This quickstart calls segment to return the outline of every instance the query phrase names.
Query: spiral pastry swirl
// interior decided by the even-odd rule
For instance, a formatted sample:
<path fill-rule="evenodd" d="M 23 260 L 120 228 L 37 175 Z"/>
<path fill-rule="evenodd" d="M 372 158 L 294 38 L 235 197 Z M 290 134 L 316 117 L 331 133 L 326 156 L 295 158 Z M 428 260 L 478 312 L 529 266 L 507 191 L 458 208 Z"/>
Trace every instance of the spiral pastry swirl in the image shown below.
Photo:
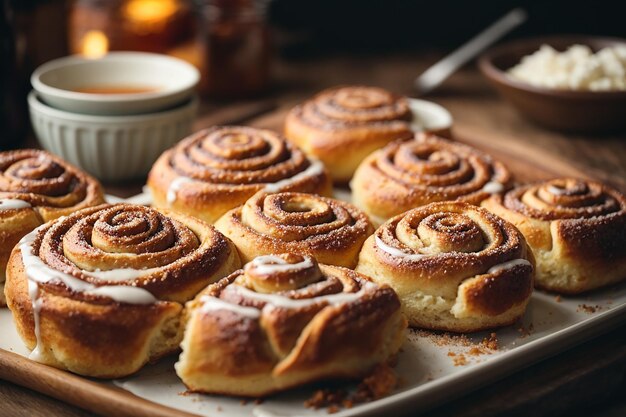
<path fill-rule="evenodd" d="M 408 100 L 380 88 L 361 86 L 346 86 L 326 90 L 292 109 L 286 118 L 285 127 L 286 136 L 297 144 L 308 154 L 322 160 L 329 169 L 334 180 L 338 182 L 348 182 L 360 162 L 370 153 L 395 139 L 406 138 L 412 136 L 411 125 L 413 115 L 409 107 Z"/>
<path fill-rule="evenodd" d="M 372 277 L 376 283 L 390 285 L 398 294 L 411 326 L 451 331 L 468 332 L 510 324 L 519 318 L 524 312 L 532 291 L 533 279 L 533 258 L 521 233 L 511 224 L 481 208 L 462 202 L 437 202 L 412 210 L 391 219 L 380 227 L 365 243 L 360 255 L 357 271 Z"/>
<path fill-rule="evenodd" d="M 337 377 L 346 378 L 361 376 L 397 352 L 404 340 L 406 321 L 401 314 L 398 297 L 391 288 L 374 284 L 366 277 L 346 268 L 319 264 L 309 255 L 280 254 L 257 257 L 242 269 L 208 287 L 187 305 L 189 317 L 182 346 L 183 352 L 176 366 L 177 373 L 189 389 L 200 392 L 248 396 L 263 396 L 312 381 Z"/>
<path fill-rule="evenodd" d="M 5 305 L 4 286 L 6 265 L 13 246 L 25 235 L 41 224 L 80 209 L 104 203 L 103 191 L 97 180 L 62 160 L 44 151 L 29 149 L 6 152 L 0 152 L 0 238 L 3 244 L 0 250 L 0 306 Z"/>
<path fill-rule="evenodd" d="M 626 197 L 617 190 L 597 182 L 571 178 L 562 178 L 514 188 L 503 196 L 495 196 L 483 202 L 484 207 L 516 225 L 525 236 L 537 259 L 537 287 L 568 294 L 580 293 L 617 282 L 626 278 Z"/>
<path fill-rule="evenodd" d="M 301 150 L 288 142 L 280 135 L 272 131 L 238 126 L 218 126 L 194 134 L 163 154 L 152 168 L 148 178 L 148 185 L 153 195 L 155 207 L 166 207 L 186 214 L 190 214 L 212 223 L 227 211 L 242 204 L 255 193 L 266 188 L 274 192 L 283 190 L 316 193 L 326 195 L 331 194 L 331 183 L 328 173 L 321 162 L 308 158 Z"/>
<path fill-rule="evenodd" d="M 348 203 L 311 194 L 285 192 L 274 194 L 259 192 L 251 198 L 242 206 L 227 212 L 216 224 L 216 228 L 232 240 L 238 248 L 243 262 L 248 262 L 260 255 L 267 255 L 275 253 L 306 253 L 314 256 L 322 263 L 348 267 L 355 267 L 361 246 L 365 240 L 374 230 L 366 215 Z"/>
<path fill-rule="evenodd" d="M 240 266 L 238 255 L 232 243 L 212 227 L 201 221 L 184 215 L 166 214 L 144 206 L 117 204 L 88 208 L 39 227 L 24 237 L 14 249 L 8 264 L 6 290 L 7 300 L 22 339 L 32 350 L 31 359 L 85 375 L 100 377 L 117 377 L 135 372 L 147 362 L 174 351 L 182 338 L 180 322 L 183 305 L 207 285 L 229 274 Z"/>
<path fill-rule="evenodd" d="M 379 224 L 396 215 L 416 207 L 437 201 L 458 200 L 478 205 L 493 193 L 501 193 L 511 186 L 511 175 L 503 165 L 489 156 L 473 148 L 432 135 L 420 133 L 412 140 L 394 142 L 369 156 L 359 167 L 351 184 L 353 192 L 353 202 L 370 216 L 375 223 Z"/>

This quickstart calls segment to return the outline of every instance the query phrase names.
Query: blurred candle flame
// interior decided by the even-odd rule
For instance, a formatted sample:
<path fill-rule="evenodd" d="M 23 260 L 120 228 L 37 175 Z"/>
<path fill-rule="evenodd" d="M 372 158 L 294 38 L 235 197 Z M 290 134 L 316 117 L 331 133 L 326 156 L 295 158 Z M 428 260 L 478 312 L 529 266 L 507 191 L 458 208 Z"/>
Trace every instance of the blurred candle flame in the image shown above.
<path fill-rule="evenodd" d="M 134 31 L 139 33 L 146 34 L 162 31 L 166 22 L 179 10 L 180 6 L 178 0 L 130 0 L 125 5 L 123 9 L 123 14 L 127 21 L 131 23 Z"/>
<path fill-rule="evenodd" d="M 87 32 L 82 39 L 82 44 L 81 51 L 84 56 L 88 58 L 99 58 L 103 56 L 108 52 L 109 46 L 109 41 L 105 34 L 100 31 L 93 30 Z"/>

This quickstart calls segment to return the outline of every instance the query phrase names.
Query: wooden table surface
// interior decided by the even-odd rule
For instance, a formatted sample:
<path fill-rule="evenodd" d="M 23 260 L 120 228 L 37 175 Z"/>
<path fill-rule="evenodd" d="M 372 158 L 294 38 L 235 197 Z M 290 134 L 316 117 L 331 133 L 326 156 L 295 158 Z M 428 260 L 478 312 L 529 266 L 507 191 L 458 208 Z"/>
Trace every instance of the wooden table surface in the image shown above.
<path fill-rule="evenodd" d="M 427 416 L 557 416 L 562 415 L 625 416 L 626 410 L 626 325 L 556 357 L 546 360 L 490 386 L 478 390 L 429 412 Z M 522 152 L 527 149 L 544 152 L 557 159 L 565 160 L 626 191 L 626 132 L 602 137 L 564 134 L 546 130 L 527 122 L 493 92 L 472 65 L 451 77 L 439 90 L 425 98 L 445 106 L 454 116 L 456 134 L 471 136 L 480 135 L 502 146 Z M 441 56 L 437 53 L 405 54 L 369 57 L 331 57 L 276 63 L 275 78 L 280 81 L 269 95 L 255 100 L 233 103 L 203 103 L 196 125 L 197 129 L 220 123 L 238 123 L 279 129 L 287 110 L 294 104 L 321 89 L 340 84 L 378 85 L 410 96 L 413 78 Z M 0 381 L 0 416 L 23 417 L 86 416 L 90 413 L 5 381 Z M 108 192 L 122 196 L 130 196 L 140 189 L 142 183 L 106 186 Z"/>

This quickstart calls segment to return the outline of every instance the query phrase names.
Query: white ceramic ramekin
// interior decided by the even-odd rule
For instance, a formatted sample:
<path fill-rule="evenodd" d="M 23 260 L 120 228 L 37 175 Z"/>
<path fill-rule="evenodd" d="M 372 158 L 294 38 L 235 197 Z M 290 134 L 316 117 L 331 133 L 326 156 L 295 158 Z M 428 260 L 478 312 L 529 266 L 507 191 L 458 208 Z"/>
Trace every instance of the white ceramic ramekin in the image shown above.
<path fill-rule="evenodd" d="M 33 90 L 28 97 L 32 125 L 41 144 L 45 149 L 80 167 L 103 181 L 113 182 L 145 176 L 159 155 L 191 132 L 192 123 L 195 117 L 199 100 L 195 97 L 180 106 L 166 111 L 132 116 L 100 116 L 80 114 L 55 109 L 43 103 Z"/>
<path fill-rule="evenodd" d="M 199 71 L 189 63 L 166 55 L 138 52 L 111 52 L 101 58 L 91 59 L 76 55 L 53 60 L 37 68 L 31 76 L 31 82 L 42 101 L 58 109 L 79 113 L 101 115 L 124 115 L 149 113 L 177 106 L 192 96 L 200 78 Z M 124 87 L 149 88 L 155 91 L 126 94 L 98 94 L 75 91 L 75 89 L 101 87 Z"/>

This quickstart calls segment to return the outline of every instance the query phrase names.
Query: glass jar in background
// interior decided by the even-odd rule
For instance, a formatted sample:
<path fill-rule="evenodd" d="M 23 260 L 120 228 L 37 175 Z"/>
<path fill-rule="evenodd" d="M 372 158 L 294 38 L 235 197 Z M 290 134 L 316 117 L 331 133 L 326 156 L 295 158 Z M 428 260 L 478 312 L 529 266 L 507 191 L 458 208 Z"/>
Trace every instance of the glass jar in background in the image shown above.
<path fill-rule="evenodd" d="M 267 20 L 267 13 L 268 2 L 263 0 L 202 0 L 198 3 L 201 22 L 200 31 L 204 41 L 203 62 L 200 68 L 203 73 L 201 89 L 205 95 L 218 98 L 241 98 L 253 96 L 263 92 L 268 86 L 270 79 L 270 67 L 271 49 L 269 27 Z"/>
<path fill-rule="evenodd" d="M 202 63 L 201 55 L 202 51 L 197 35 L 196 26 L 197 21 L 192 0 L 75 0 L 72 6 L 68 31 L 70 50 L 75 53 L 95 58 L 103 55 L 110 50 L 125 50 L 159 53 L 179 57 L 199 67 Z"/>

